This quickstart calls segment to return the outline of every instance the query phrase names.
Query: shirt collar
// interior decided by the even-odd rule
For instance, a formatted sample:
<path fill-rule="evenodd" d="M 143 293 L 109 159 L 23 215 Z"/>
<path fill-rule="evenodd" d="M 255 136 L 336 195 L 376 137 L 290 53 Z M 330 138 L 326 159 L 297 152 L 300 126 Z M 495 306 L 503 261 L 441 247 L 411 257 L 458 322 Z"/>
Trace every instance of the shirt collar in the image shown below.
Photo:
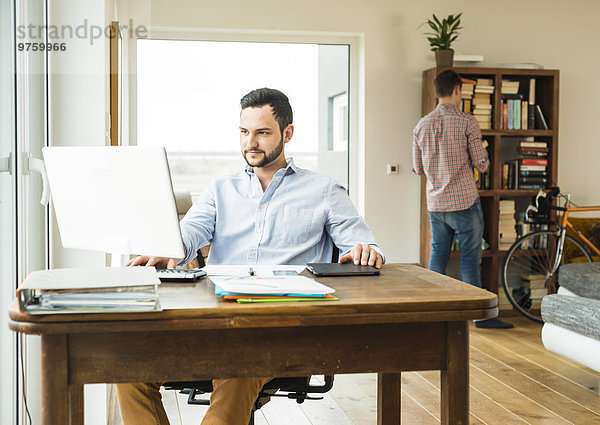
<path fill-rule="evenodd" d="M 283 174 L 287 175 L 298 172 L 298 169 L 294 162 L 293 157 L 290 157 L 286 158 L 287 163 L 287 167 L 285 169 L 285 173 Z M 245 170 L 245 172 L 249 175 L 253 175 L 254 173 L 253 167 L 246 165 Z"/>
<path fill-rule="evenodd" d="M 460 111 L 458 107 L 456 105 L 449 103 L 445 103 L 447 104 L 438 104 L 436 109 L 453 109 L 459 111 Z"/>

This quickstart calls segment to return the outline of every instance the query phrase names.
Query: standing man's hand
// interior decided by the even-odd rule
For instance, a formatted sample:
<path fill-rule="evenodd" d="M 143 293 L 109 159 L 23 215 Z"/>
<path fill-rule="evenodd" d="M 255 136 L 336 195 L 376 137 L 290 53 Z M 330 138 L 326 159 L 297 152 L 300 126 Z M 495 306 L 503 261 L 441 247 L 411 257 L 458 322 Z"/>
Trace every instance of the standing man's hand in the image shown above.
<path fill-rule="evenodd" d="M 158 269 L 173 269 L 176 267 L 177 263 L 176 259 L 172 258 L 164 257 L 139 256 L 134 259 L 128 262 L 125 266 L 154 266 Z"/>
<path fill-rule="evenodd" d="M 374 249 L 368 245 L 356 244 L 358 245 L 354 246 L 350 252 L 339 259 L 339 262 L 342 263 L 352 262 L 356 265 L 367 265 L 376 267 L 377 269 L 381 268 L 383 263 L 383 259 L 381 255 Z"/>

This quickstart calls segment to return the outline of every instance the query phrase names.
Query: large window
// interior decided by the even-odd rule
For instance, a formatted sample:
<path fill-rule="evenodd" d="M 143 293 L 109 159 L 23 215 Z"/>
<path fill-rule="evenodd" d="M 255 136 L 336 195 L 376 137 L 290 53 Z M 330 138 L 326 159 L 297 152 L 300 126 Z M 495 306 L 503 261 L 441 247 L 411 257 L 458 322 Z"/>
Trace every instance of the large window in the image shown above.
<path fill-rule="evenodd" d="M 344 45 L 156 40 L 137 41 L 137 145 L 161 145 L 167 148 L 175 190 L 198 192 L 204 189 L 212 177 L 241 171 L 245 163 L 240 153 L 239 138 L 239 99 L 254 88 L 267 87 L 276 88 L 284 92 L 290 99 L 294 113 L 295 135 L 286 148 L 286 156 L 293 156 L 297 166 L 330 175 L 348 188 L 348 136 L 349 132 L 348 97 L 349 47 Z"/>

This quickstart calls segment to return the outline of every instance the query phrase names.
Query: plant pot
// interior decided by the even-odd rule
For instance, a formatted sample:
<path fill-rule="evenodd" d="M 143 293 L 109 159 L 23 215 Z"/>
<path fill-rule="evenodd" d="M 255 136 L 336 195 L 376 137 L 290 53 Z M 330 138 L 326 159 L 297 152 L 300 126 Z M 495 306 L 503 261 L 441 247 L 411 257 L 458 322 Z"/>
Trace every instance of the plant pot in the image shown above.
<path fill-rule="evenodd" d="M 453 65 L 454 50 L 450 49 L 446 49 L 444 50 L 436 50 L 435 53 L 436 65 L 439 67 L 452 67 Z"/>

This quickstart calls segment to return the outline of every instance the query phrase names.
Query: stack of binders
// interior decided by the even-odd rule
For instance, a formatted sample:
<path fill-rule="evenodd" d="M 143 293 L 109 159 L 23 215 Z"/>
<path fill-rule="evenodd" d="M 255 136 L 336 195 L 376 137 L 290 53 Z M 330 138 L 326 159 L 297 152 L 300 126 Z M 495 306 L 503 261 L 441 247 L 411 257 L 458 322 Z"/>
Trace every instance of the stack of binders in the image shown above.
<path fill-rule="evenodd" d="M 158 296 L 158 287 L 160 283 L 154 267 L 121 267 L 119 268 L 72 268 L 36 271 L 31 273 L 17 290 L 17 295 L 21 312 L 29 314 L 57 314 L 80 313 L 135 312 L 158 311 L 160 307 Z"/>

